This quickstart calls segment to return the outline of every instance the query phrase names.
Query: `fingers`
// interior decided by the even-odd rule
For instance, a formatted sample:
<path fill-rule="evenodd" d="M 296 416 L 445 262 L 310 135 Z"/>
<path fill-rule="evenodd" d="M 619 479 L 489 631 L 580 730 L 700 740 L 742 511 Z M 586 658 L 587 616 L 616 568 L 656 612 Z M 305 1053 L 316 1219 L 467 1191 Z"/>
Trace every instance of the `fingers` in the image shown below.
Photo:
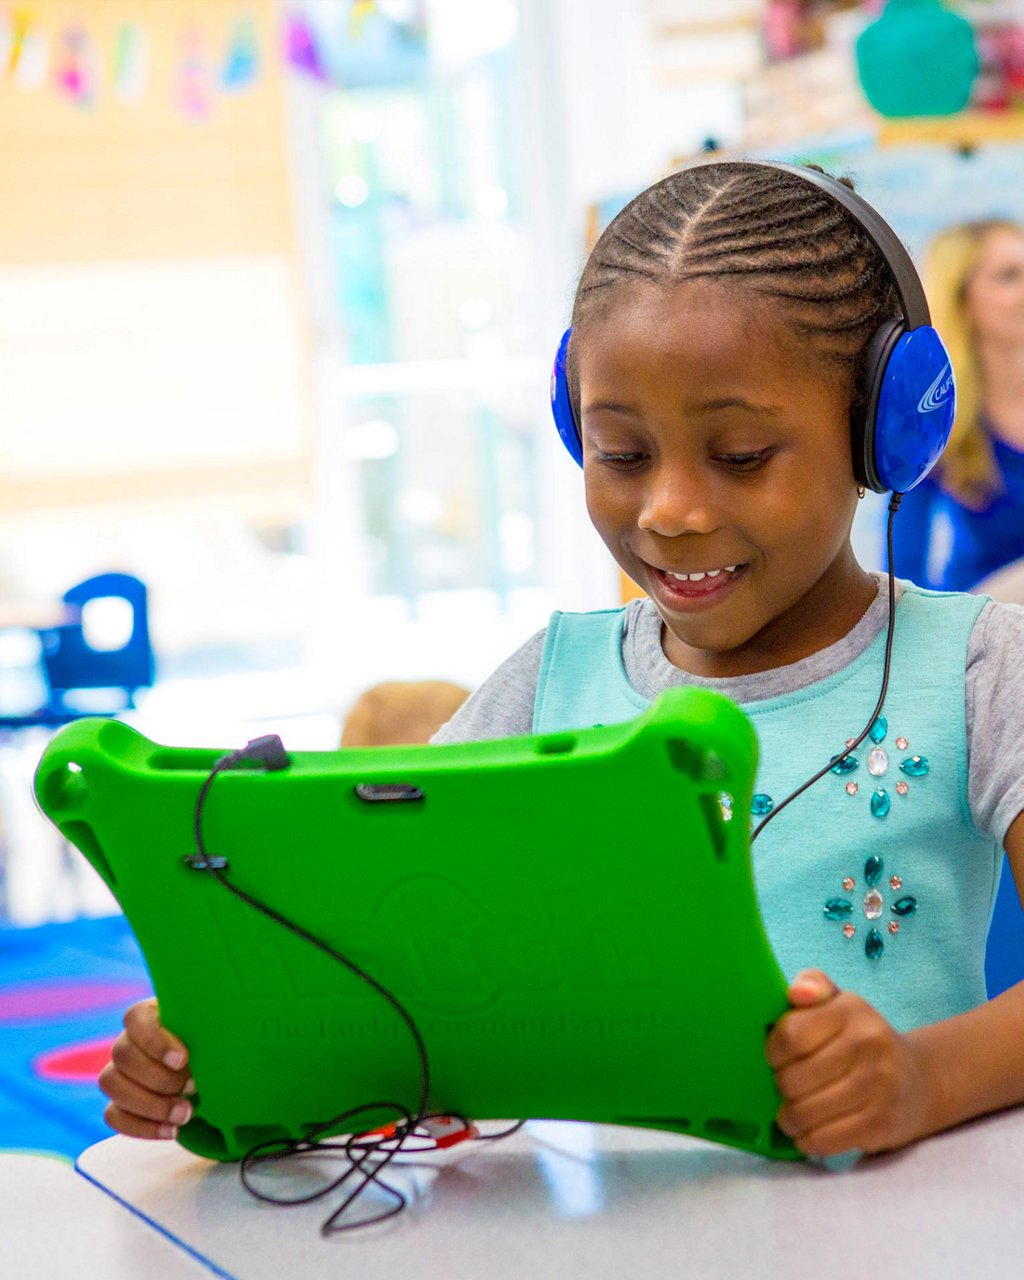
<path fill-rule="evenodd" d="M 823 971 L 814 969 L 807 969 L 800 972 L 789 987 L 788 996 L 791 1005 L 795 1007 L 805 1007 L 823 1002 L 837 994 L 839 989 Z"/>
<path fill-rule="evenodd" d="M 191 1103 L 183 1098 L 152 1092 L 118 1072 L 111 1063 L 100 1075 L 100 1086 L 117 1109 L 136 1118 L 177 1126 L 188 1122 L 192 1115 L 193 1109 Z"/>
<path fill-rule="evenodd" d="M 801 1009 L 794 1009 L 784 1014 L 766 1039 L 765 1054 L 769 1065 L 777 1072 L 796 1059 L 817 1053 L 841 1032 L 846 1022 L 847 1011 L 844 995 L 840 994 L 824 1003 Z"/>
<path fill-rule="evenodd" d="M 132 1005 L 125 1014 L 124 1025 L 128 1036 L 146 1056 L 155 1062 L 161 1062 L 172 1070 L 180 1070 L 187 1064 L 188 1054 L 186 1046 L 161 1025 L 156 998 L 152 998 Z"/>
<path fill-rule="evenodd" d="M 107 1123 L 117 1131 L 130 1136 L 146 1138 L 175 1138 L 180 1125 L 188 1122 L 194 1113 L 191 1103 L 179 1096 L 195 1089 L 187 1068 L 188 1053 L 185 1045 L 161 1026 L 156 1000 L 147 1000 L 131 1007 L 124 1017 L 125 1030 L 114 1043 L 110 1061 L 100 1074 L 98 1084 L 111 1101 L 104 1113 Z"/>
<path fill-rule="evenodd" d="M 104 1120 L 114 1130 L 127 1136 L 152 1140 L 159 1139 L 172 1139 L 177 1137 L 178 1131 L 177 1127 L 167 1122 L 161 1123 L 144 1119 L 122 1110 L 111 1102 L 104 1111 Z"/>
<path fill-rule="evenodd" d="M 788 1101 L 780 1108 L 776 1118 L 779 1127 L 800 1145 L 814 1134 L 836 1124 L 844 1118 L 862 1109 L 861 1100 L 852 1086 L 850 1079 L 846 1077 L 833 1081 L 814 1092 L 793 1101 Z M 813 1154 L 825 1154 L 816 1150 Z"/>
<path fill-rule="evenodd" d="M 839 1036 L 835 1036 L 816 1054 L 807 1055 L 795 1058 L 776 1071 L 776 1083 L 779 1091 L 785 1101 L 792 1102 L 803 1098 L 827 1086 L 849 1074 L 851 1065 L 848 1049 Z"/>
<path fill-rule="evenodd" d="M 178 1095 L 184 1092 L 188 1078 L 187 1070 L 172 1071 L 161 1063 L 153 1061 L 124 1033 L 113 1044 L 111 1054 L 112 1065 L 118 1073 L 153 1093 L 169 1095 Z"/>

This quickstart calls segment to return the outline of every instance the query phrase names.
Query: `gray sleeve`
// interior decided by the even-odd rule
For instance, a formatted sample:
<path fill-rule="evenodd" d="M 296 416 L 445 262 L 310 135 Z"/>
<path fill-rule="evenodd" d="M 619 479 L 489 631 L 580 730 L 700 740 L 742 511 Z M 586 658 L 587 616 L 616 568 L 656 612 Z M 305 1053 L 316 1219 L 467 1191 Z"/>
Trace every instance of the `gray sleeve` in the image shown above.
<path fill-rule="evenodd" d="M 538 632 L 499 666 L 471 696 L 448 722 L 429 740 L 436 745 L 492 739 L 532 733 L 535 699 L 546 634 L 545 629 Z"/>
<path fill-rule="evenodd" d="M 976 826 L 1002 844 L 1009 826 L 1024 809 L 1024 736 L 1021 732 L 1021 721 L 1024 710 L 1024 606 L 991 602 L 980 613 L 969 640 L 966 675 L 966 710 L 969 762 L 968 786 L 970 810 Z"/>

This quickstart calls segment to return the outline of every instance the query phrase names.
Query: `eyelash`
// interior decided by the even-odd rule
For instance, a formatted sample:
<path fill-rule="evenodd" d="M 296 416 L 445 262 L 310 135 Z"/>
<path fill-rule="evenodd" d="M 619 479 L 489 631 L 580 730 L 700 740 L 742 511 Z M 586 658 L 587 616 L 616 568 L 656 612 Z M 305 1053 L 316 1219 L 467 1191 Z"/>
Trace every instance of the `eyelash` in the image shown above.
<path fill-rule="evenodd" d="M 738 474 L 746 474 L 759 470 L 776 451 L 771 448 L 743 454 L 713 456 L 712 460 L 723 464 L 729 469 Z M 598 463 L 623 471 L 635 470 L 648 456 L 641 453 L 625 453 L 617 454 L 600 452 L 595 456 Z"/>

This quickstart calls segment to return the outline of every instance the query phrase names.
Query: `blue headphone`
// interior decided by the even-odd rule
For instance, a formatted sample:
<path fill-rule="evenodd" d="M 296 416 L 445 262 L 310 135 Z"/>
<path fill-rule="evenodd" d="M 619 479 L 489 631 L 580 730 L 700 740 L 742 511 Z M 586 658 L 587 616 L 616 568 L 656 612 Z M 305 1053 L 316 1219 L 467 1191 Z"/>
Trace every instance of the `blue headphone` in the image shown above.
<path fill-rule="evenodd" d="M 937 331 L 932 326 L 922 283 L 907 250 L 887 222 L 861 196 L 830 176 L 789 164 L 762 162 L 794 174 L 826 192 L 852 216 L 885 259 L 895 279 L 903 316 L 884 320 L 868 343 L 865 376 L 865 411 L 862 421 L 853 425 L 851 442 L 854 472 L 858 483 L 876 492 L 905 493 L 919 483 L 932 468 L 948 442 L 955 414 L 955 384 L 950 357 Z M 566 367 L 572 328 L 564 333 L 553 364 L 550 395 L 556 429 L 572 457 L 582 467 L 582 439 L 569 391 Z"/>

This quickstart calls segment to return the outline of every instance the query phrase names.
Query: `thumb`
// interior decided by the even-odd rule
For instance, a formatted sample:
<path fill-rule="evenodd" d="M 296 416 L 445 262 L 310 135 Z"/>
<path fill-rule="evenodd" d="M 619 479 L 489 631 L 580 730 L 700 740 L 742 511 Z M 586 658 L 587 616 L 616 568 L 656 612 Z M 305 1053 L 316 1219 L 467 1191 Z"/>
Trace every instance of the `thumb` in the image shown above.
<path fill-rule="evenodd" d="M 838 993 L 838 988 L 823 971 L 815 969 L 804 969 L 794 979 L 788 988 L 788 999 L 792 1007 L 808 1007 L 825 1001 Z"/>

